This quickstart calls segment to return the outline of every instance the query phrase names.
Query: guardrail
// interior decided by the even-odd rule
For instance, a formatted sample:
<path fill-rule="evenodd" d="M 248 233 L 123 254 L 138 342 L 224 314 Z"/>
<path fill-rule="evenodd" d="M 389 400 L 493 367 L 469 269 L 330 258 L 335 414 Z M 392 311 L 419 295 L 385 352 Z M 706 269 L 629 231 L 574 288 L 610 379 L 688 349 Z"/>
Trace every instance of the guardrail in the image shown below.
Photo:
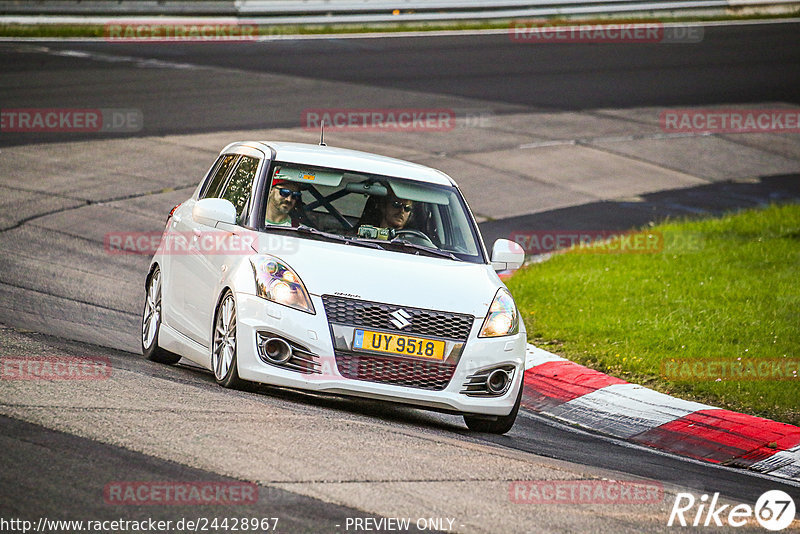
<path fill-rule="evenodd" d="M 91 18 L 145 16 L 234 16 L 262 23 L 297 24 L 404 22 L 522 18 L 527 17 L 612 15 L 630 13 L 683 13 L 700 10 L 724 12 L 748 8 L 772 8 L 781 7 L 786 10 L 800 8 L 800 0 L 540 0 L 536 2 L 517 0 L 254 0 L 0 0 L 0 16 L 18 15 L 35 16 L 82 16 Z"/>
<path fill-rule="evenodd" d="M 174 16 L 189 15 L 217 15 L 235 16 L 239 13 L 236 0 L 1 0 L 0 5 L 0 14 L 5 15 L 92 15 L 96 16 L 109 15 L 170 15 Z"/>

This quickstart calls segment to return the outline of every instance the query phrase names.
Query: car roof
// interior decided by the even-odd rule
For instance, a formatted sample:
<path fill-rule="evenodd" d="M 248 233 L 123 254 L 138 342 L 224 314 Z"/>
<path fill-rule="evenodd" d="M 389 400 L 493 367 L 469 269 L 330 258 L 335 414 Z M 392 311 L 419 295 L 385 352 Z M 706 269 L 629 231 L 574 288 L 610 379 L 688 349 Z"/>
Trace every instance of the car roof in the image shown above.
<path fill-rule="evenodd" d="M 329 167 L 338 169 L 410 179 L 434 184 L 447 185 L 454 185 L 454 181 L 446 174 L 435 169 L 407 161 L 366 152 L 335 147 L 301 143 L 285 142 L 263 141 L 259 142 L 239 142 L 228 145 L 222 152 L 234 150 L 238 146 L 249 146 L 267 151 L 271 149 L 275 151 L 275 160 L 288 163 L 296 163 L 322 167 Z"/>

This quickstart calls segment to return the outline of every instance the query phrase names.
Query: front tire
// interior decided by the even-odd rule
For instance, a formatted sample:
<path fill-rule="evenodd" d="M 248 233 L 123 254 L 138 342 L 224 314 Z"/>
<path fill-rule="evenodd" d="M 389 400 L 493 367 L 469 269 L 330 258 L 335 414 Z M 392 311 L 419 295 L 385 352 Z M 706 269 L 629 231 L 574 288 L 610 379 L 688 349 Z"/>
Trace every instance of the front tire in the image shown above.
<path fill-rule="evenodd" d="M 147 293 L 142 316 L 141 338 L 143 355 L 150 361 L 167 364 L 176 364 L 182 356 L 163 350 L 158 344 L 158 338 L 161 322 L 162 294 L 160 269 L 156 267 L 148 278 L 146 288 Z"/>
<path fill-rule="evenodd" d="M 215 314 L 214 328 L 212 345 L 211 364 L 215 377 L 216 382 L 220 385 L 227 388 L 240 388 L 245 384 L 238 375 L 237 360 L 236 313 L 236 307 L 234 297 L 230 290 L 226 290 L 221 299 Z"/>
<path fill-rule="evenodd" d="M 514 406 L 511 412 L 505 416 L 499 416 L 495 418 L 488 418 L 484 416 L 476 416 L 464 415 L 463 417 L 467 426 L 471 431 L 496 434 L 504 434 L 512 429 L 520 407 L 524 383 L 521 383 L 518 395 Z"/>

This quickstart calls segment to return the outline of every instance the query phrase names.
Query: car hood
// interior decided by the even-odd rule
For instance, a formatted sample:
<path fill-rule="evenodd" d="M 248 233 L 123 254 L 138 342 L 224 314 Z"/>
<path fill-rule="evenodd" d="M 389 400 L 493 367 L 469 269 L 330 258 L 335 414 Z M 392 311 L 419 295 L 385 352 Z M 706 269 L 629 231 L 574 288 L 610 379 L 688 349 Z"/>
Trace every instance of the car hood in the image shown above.
<path fill-rule="evenodd" d="M 405 306 L 471 314 L 479 318 L 485 315 L 497 291 L 503 284 L 489 265 L 472 263 L 427 256 L 291 237 L 284 237 L 279 246 L 262 243 L 258 252 L 277 257 L 294 270 L 304 283 L 309 293 L 316 296 L 333 295 Z"/>

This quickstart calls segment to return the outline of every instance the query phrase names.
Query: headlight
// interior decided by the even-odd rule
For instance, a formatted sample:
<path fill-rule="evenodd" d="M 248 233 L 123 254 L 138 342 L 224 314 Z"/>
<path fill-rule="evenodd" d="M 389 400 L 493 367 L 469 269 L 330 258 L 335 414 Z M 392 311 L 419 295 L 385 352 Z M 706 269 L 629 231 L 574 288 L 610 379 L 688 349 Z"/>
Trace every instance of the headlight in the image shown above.
<path fill-rule="evenodd" d="M 315 312 L 307 291 L 303 283 L 294 271 L 282 262 L 270 256 L 259 255 L 251 258 L 250 261 L 254 271 L 256 290 L 258 296 L 280 304 L 306 312 L 314 314 Z"/>
<path fill-rule="evenodd" d="M 496 337 L 516 334 L 519 330 L 519 318 L 517 308 L 511 295 L 505 288 L 501 288 L 497 292 L 491 305 L 480 332 L 479 337 Z"/>

